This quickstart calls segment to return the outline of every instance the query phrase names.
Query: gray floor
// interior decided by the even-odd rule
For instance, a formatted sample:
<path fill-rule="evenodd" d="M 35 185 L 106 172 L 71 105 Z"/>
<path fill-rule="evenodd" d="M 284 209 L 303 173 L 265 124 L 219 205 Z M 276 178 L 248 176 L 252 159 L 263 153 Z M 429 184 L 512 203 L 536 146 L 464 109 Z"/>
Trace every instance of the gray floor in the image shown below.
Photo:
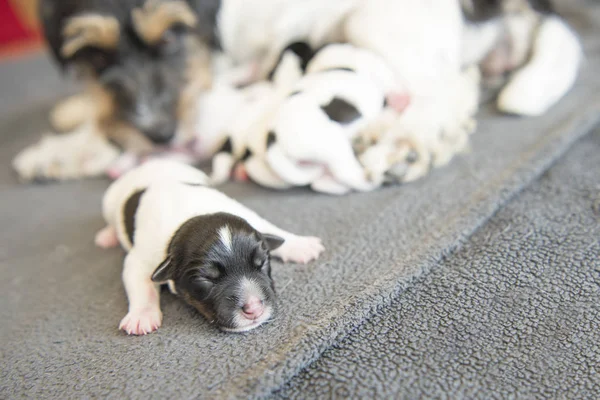
<path fill-rule="evenodd" d="M 490 398 L 493 392 L 495 398 L 570 398 L 591 399 L 600 397 L 600 209 L 600 129 L 583 140 L 538 181 L 513 200 L 476 233 L 462 249 L 443 262 L 435 271 L 419 280 L 388 307 L 378 310 L 375 316 L 321 356 L 318 361 L 294 378 L 272 398 L 415 398 Z"/>
<path fill-rule="evenodd" d="M 274 272 L 279 290 L 280 313 L 272 323 L 245 335 L 222 334 L 170 294 L 163 295 L 164 326 L 156 333 L 139 339 L 125 336 L 115 328 L 127 309 L 120 276 L 123 252 L 97 250 L 92 243 L 94 232 L 102 226 L 99 201 L 108 182 L 102 179 L 53 185 L 20 185 L 9 168 L 11 157 L 28 143 L 35 141 L 46 126 L 45 107 L 36 107 L 37 99 L 58 95 L 41 89 L 61 87 L 51 74 L 38 93 L 28 92 L 13 99 L 32 105 L 5 113 L 0 129 L 0 185 L 2 192 L 0 199 L 0 290 L 2 297 L 0 398 L 76 398 L 85 397 L 118 398 L 193 398 L 250 397 L 266 395 L 278 389 L 342 339 L 351 336 L 360 325 L 406 293 L 420 279 L 425 279 L 459 248 L 470 245 L 470 236 L 488 222 L 489 218 L 563 156 L 579 138 L 588 136 L 600 118 L 600 6 L 572 13 L 571 20 L 585 38 L 587 61 L 575 90 L 544 118 L 521 119 L 502 116 L 483 109 L 479 131 L 473 136 L 471 153 L 456 158 L 449 166 L 414 184 L 336 198 L 299 189 L 285 192 L 273 192 L 250 185 L 230 184 L 223 189 L 281 226 L 298 233 L 320 235 L 328 248 L 322 259 L 308 266 L 276 265 Z M 319 362 L 286 389 L 290 394 L 314 377 L 319 384 Z M 20 81 L 26 68 L 13 69 L 9 75 L 0 64 L 0 80 Z M 428 363 L 414 362 L 414 371 L 401 370 L 403 374 L 427 374 Z M 448 379 L 440 365 L 436 372 L 440 384 Z M 478 290 L 490 290 L 483 281 Z M 429 348 L 429 342 L 418 342 L 414 342 Z M 522 307 L 514 302 L 513 311 Z"/>

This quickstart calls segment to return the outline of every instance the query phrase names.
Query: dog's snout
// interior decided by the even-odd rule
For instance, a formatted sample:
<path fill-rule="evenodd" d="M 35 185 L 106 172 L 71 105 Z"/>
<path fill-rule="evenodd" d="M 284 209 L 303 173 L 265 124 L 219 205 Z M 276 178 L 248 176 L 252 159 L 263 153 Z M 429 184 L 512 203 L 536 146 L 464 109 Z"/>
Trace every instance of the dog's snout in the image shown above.
<path fill-rule="evenodd" d="M 166 144 L 172 140 L 175 134 L 176 124 L 169 121 L 165 119 L 151 119 L 138 124 L 143 134 L 150 139 L 153 143 L 158 144 Z"/>
<path fill-rule="evenodd" d="M 175 133 L 174 130 L 163 127 L 159 127 L 148 130 L 144 130 L 144 134 L 155 144 L 166 144 L 170 142 L 174 136 Z"/>
<path fill-rule="evenodd" d="M 264 312 L 264 305 L 262 300 L 257 297 L 249 297 L 242 308 L 243 314 L 245 318 L 252 320 L 259 318 Z"/>

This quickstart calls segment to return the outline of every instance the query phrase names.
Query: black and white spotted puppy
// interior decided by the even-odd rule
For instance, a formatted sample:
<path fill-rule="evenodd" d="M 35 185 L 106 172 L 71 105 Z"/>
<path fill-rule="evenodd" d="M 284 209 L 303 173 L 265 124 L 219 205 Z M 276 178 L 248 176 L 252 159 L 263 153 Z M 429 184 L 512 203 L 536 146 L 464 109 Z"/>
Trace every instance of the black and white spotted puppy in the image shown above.
<path fill-rule="evenodd" d="M 352 139 L 380 116 L 384 109 L 391 109 L 400 114 L 409 103 L 410 98 L 400 81 L 382 58 L 370 51 L 347 44 L 331 44 L 318 51 L 307 67 L 306 74 L 295 86 L 293 92 L 279 107 L 271 123 L 267 141 L 266 159 L 271 168 L 287 183 L 298 186 L 309 185 L 317 191 L 341 195 L 351 190 L 366 191 L 374 189 L 376 185 L 369 181 L 353 150 Z"/>
<path fill-rule="evenodd" d="M 167 283 L 170 289 L 222 330 L 234 332 L 248 331 L 264 323 L 273 315 L 275 308 L 275 292 L 271 275 L 270 256 L 297 263 L 306 263 L 317 258 L 324 249 L 319 238 L 298 236 L 276 227 L 246 207 L 222 193 L 204 185 L 209 180 L 202 172 L 186 165 L 168 160 L 154 160 L 132 170 L 114 182 L 105 193 L 103 201 L 103 215 L 108 225 L 96 235 L 96 244 L 102 247 L 111 247 L 120 244 L 128 253 L 124 260 L 123 280 L 129 303 L 129 311 L 118 326 L 129 334 L 139 335 L 149 333 L 160 327 L 162 319 L 159 298 L 159 285 Z"/>

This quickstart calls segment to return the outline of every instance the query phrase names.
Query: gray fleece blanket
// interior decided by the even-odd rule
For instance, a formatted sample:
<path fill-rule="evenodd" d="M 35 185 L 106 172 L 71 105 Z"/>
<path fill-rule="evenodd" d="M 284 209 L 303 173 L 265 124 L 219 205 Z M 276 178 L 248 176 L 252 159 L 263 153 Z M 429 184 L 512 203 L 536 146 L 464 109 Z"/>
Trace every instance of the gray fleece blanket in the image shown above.
<path fill-rule="evenodd" d="M 328 350 L 312 365 L 275 394 L 272 398 L 385 398 L 406 399 L 429 398 L 513 398 L 596 399 L 600 397 L 600 214 L 600 129 L 594 135 L 579 142 L 571 152 L 538 181 L 512 201 L 475 234 L 463 248 L 443 262 L 434 272 L 420 279 L 387 307 L 377 310 L 375 316 L 334 347 Z"/>
<path fill-rule="evenodd" d="M 122 251 L 102 251 L 93 247 L 93 235 L 103 224 L 100 214 L 100 199 L 109 182 L 101 180 L 42 186 L 20 186 L 9 171 L 10 158 L 25 144 L 34 141 L 46 122 L 43 110 L 23 110 L 5 121 L 0 128 L 1 195 L 0 236 L 1 347 L 0 398 L 143 398 L 213 398 L 258 396 L 273 392 L 379 309 L 385 306 L 455 250 L 504 203 L 543 172 L 579 138 L 587 134 L 600 117 L 600 82 L 597 75 L 600 65 L 600 18 L 597 7 L 575 13 L 572 20 L 584 37 L 588 59 L 575 90 L 543 118 L 517 119 L 482 110 L 479 132 L 473 136 L 472 152 L 456 158 L 449 166 L 414 184 L 337 198 L 320 195 L 301 189 L 275 193 L 252 185 L 230 184 L 223 190 L 281 226 L 297 233 L 322 236 L 328 250 L 320 260 L 307 266 L 275 265 L 274 274 L 279 291 L 280 314 L 268 325 L 243 335 L 223 334 L 167 292 L 161 299 L 164 316 L 163 326 L 157 333 L 144 337 L 127 337 L 116 329 L 128 306 L 120 279 Z"/>

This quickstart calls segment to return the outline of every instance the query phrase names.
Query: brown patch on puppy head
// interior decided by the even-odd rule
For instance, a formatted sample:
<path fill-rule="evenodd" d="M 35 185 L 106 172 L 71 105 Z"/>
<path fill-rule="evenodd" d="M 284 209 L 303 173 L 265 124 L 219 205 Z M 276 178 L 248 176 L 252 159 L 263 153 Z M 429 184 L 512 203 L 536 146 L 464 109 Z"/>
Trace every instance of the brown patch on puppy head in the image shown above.
<path fill-rule="evenodd" d="M 192 306 L 201 314 L 211 323 L 213 323 L 215 319 L 215 315 L 206 307 L 206 305 L 200 302 L 195 299 L 189 293 L 183 292 L 182 296 L 185 302 Z"/>
<path fill-rule="evenodd" d="M 143 7 L 139 8 L 135 8 L 132 12 L 132 21 L 134 29 L 141 39 L 148 44 L 157 44 L 166 31 L 176 24 L 180 24 L 192 28 L 197 24 L 197 18 L 193 11 L 186 2 L 179 0 L 168 1 L 166 2 L 158 0 L 147 0 Z"/>
<path fill-rule="evenodd" d="M 62 56 L 66 58 L 72 57 L 80 50 L 86 47 L 92 46 L 108 50 L 116 48 L 118 44 L 120 35 L 120 25 L 116 18 L 109 16 L 104 16 L 96 14 L 90 14 L 88 15 L 79 15 L 68 19 L 62 31 L 64 41 L 60 51 Z"/>

